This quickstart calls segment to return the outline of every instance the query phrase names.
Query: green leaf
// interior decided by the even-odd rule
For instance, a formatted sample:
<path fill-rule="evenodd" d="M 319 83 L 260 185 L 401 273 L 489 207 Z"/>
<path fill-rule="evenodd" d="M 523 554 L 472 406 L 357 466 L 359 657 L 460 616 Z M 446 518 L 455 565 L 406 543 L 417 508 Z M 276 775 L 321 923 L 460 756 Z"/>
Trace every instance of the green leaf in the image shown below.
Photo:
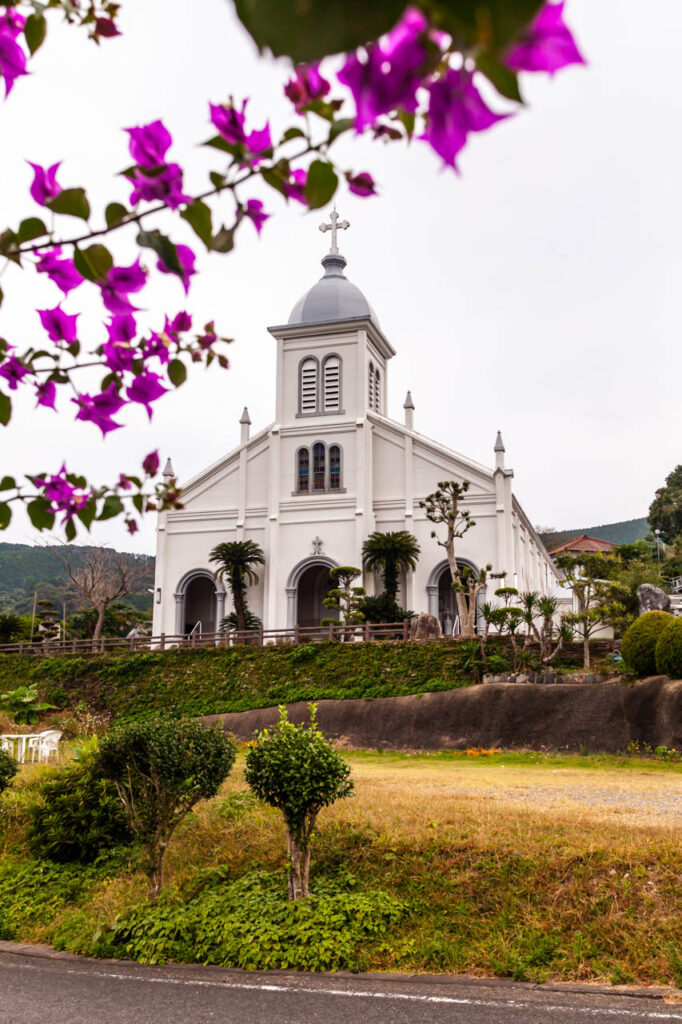
<path fill-rule="evenodd" d="M 261 50 L 268 48 L 277 56 L 287 55 L 297 62 L 310 62 L 326 55 L 353 50 L 359 46 L 384 34 L 400 19 L 405 6 L 404 0 L 375 0 L 371 3 L 359 4 L 354 0 L 306 0 L 305 4 L 297 0 L 235 0 L 237 14 L 247 30 Z"/>
<path fill-rule="evenodd" d="M 331 164 L 320 160 L 316 160 L 310 165 L 305 188 L 305 197 L 310 209 L 315 209 L 325 206 L 331 199 L 336 191 L 338 184 L 338 177 Z"/>
<path fill-rule="evenodd" d="M 519 87 L 518 78 L 516 74 L 503 64 L 490 51 L 484 51 L 477 56 L 476 61 L 477 67 L 494 86 L 501 95 L 517 102 L 523 102 Z"/>
<path fill-rule="evenodd" d="M 339 136 L 352 128 L 355 123 L 354 119 L 348 118 L 342 118 L 333 122 L 330 128 L 328 140 L 328 145 L 331 145 Z"/>
<path fill-rule="evenodd" d="M 124 511 L 124 507 L 121 499 L 117 494 L 107 495 L 104 501 L 102 509 L 97 518 L 100 522 L 101 521 L 116 517 Z"/>
<path fill-rule="evenodd" d="M 6 529 L 11 520 L 12 511 L 9 504 L 4 502 L 0 504 L 0 529 Z"/>
<path fill-rule="evenodd" d="M 16 233 L 10 229 L 7 229 L 0 234 L 0 255 L 3 255 L 17 264 L 21 266 L 20 254 L 16 251 L 18 247 L 19 243 L 18 237 Z"/>
<path fill-rule="evenodd" d="M 234 228 L 229 229 L 224 226 L 216 233 L 211 242 L 211 249 L 216 252 L 225 253 L 230 252 L 234 246 Z"/>
<path fill-rule="evenodd" d="M 281 138 L 280 143 L 284 143 L 292 139 L 297 138 L 305 138 L 305 132 L 301 129 L 297 127 L 291 127 L 285 131 Z"/>
<path fill-rule="evenodd" d="M 54 526 L 55 515 L 49 511 L 51 503 L 44 498 L 39 497 L 28 503 L 27 507 L 27 511 L 32 524 L 37 530 L 50 529 Z"/>
<path fill-rule="evenodd" d="M 66 539 L 69 543 L 74 540 L 77 534 L 76 526 L 73 519 L 68 519 L 65 525 L 64 530 Z"/>
<path fill-rule="evenodd" d="M 216 189 L 221 188 L 225 185 L 226 181 L 226 176 L 212 170 L 209 174 L 210 181 Z"/>
<path fill-rule="evenodd" d="M 4 294 L 1 288 L 0 289 L 0 306 L 2 305 Z"/>
<path fill-rule="evenodd" d="M 54 199 L 47 202 L 46 206 L 55 213 L 74 216 L 87 221 L 90 215 L 90 206 L 86 196 L 85 190 L 81 188 L 72 188 L 61 191 Z"/>
<path fill-rule="evenodd" d="M 90 498 L 86 504 L 78 513 L 78 517 L 85 527 L 89 529 L 96 515 L 96 502 L 94 498 Z"/>
<path fill-rule="evenodd" d="M 172 359 L 167 368 L 167 372 L 169 379 L 174 386 L 178 387 L 182 385 L 186 379 L 187 375 L 187 371 L 183 362 L 178 359 Z"/>
<path fill-rule="evenodd" d="M 10 422 L 12 407 L 10 397 L 1 392 L 0 393 L 0 425 L 5 426 Z"/>
<path fill-rule="evenodd" d="M 113 257 L 104 245 L 95 244 L 84 250 L 74 249 L 74 264 L 79 273 L 88 280 L 95 282 L 104 280 L 108 272 L 113 266 Z"/>
<path fill-rule="evenodd" d="M 115 227 L 121 223 L 128 214 L 126 207 L 119 203 L 114 202 L 109 204 L 108 204 L 105 210 L 105 217 L 106 223 L 109 228 Z"/>
<path fill-rule="evenodd" d="M 528 24 L 540 8 L 545 0 L 480 0 L 476 2 L 469 0 L 436 0 L 433 11 L 440 26 L 458 37 L 462 37 L 469 46 L 499 54 Z"/>
<path fill-rule="evenodd" d="M 189 223 L 195 233 L 204 244 L 209 251 L 211 248 L 212 230 L 212 217 L 210 208 L 200 200 L 196 200 L 182 211 L 180 216 Z"/>
<path fill-rule="evenodd" d="M 5 475 L 0 481 L 0 491 L 2 491 L 16 488 L 16 482 L 15 478 Z"/>
<path fill-rule="evenodd" d="M 183 271 L 177 253 L 176 247 L 167 236 L 163 235 L 157 228 L 151 231 L 141 231 L 137 237 L 137 244 L 143 248 L 149 248 L 156 252 L 167 270 L 181 277 L 183 276 Z"/>
<path fill-rule="evenodd" d="M 47 29 L 47 25 L 45 17 L 39 13 L 34 13 L 27 17 L 24 28 L 24 34 L 31 56 L 35 53 L 42 44 L 45 38 Z"/>
<path fill-rule="evenodd" d="M 228 143 L 219 134 L 206 141 L 203 145 L 207 147 L 219 149 L 222 152 L 226 152 L 233 156 L 239 154 L 240 147 Z"/>
<path fill-rule="evenodd" d="M 20 244 L 48 234 L 47 228 L 41 219 L 36 217 L 33 217 L 22 220 L 19 226 L 17 234 Z"/>

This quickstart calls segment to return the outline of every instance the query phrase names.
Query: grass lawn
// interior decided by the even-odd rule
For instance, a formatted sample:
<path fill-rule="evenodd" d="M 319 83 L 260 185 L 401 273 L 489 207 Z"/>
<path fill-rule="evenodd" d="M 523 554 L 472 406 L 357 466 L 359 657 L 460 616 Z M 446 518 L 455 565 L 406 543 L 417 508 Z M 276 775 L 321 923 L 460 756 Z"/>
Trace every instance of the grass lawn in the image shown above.
<path fill-rule="evenodd" d="M 311 888 L 319 893 L 386 894 L 401 902 L 401 913 L 385 915 L 383 926 L 359 932 L 339 959 L 326 962 L 355 969 L 472 973 L 525 979 L 682 984 L 682 897 L 680 859 L 682 831 L 682 765 L 634 757 L 558 755 L 516 752 L 470 755 L 463 753 L 408 754 L 353 752 L 346 755 L 353 768 L 356 795 L 323 812 L 312 858 Z M 59 881 L 27 902 L 11 875 L 31 878 L 44 869 L 30 862 L 25 843 L 25 814 L 38 774 L 26 771 L 15 792 L 4 796 L 4 857 L 0 862 L 0 906 L 5 906 L 7 938 L 52 942 L 75 951 L 152 959 L 207 959 L 228 964 L 257 965 L 261 960 L 238 960 L 221 938 L 223 954 L 199 954 L 190 941 L 178 944 L 187 908 L 205 915 L 203 928 L 212 928 L 226 891 L 234 892 L 225 914 L 239 914 L 248 904 L 263 927 L 271 896 L 256 897 L 248 884 L 235 910 L 236 885 L 263 872 L 281 872 L 286 845 L 280 817 L 244 793 L 242 754 L 218 798 L 197 807 L 178 830 L 168 849 L 167 901 L 125 947 L 106 944 L 113 922 L 145 901 L 145 882 L 133 855 L 93 869 L 85 882 Z M 266 963 L 271 966 L 309 966 L 289 946 Z M 253 942 L 278 946 L 270 933 L 259 932 Z M 275 874 L 275 886 L 284 886 L 282 874 Z M 236 924 L 229 939 L 235 947 Z"/>

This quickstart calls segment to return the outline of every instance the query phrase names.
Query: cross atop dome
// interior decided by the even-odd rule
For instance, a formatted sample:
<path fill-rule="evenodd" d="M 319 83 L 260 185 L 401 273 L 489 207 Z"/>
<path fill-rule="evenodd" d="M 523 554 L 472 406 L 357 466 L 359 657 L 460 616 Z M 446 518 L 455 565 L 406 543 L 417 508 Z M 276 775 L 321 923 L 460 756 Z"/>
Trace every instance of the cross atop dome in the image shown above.
<path fill-rule="evenodd" d="M 331 223 L 325 222 L 319 226 L 319 230 L 324 233 L 331 230 L 331 239 L 330 254 L 334 255 L 339 254 L 339 250 L 337 242 L 337 233 L 339 229 L 346 229 L 350 227 L 350 223 L 346 220 L 339 221 L 339 215 L 336 209 L 335 204 L 330 217 Z"/>

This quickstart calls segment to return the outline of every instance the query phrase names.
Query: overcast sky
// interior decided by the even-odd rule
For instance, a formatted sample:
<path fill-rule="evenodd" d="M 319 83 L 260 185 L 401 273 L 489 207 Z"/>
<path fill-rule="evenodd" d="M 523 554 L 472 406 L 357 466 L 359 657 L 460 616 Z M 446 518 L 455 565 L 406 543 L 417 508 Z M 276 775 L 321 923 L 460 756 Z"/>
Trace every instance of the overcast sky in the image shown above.
<path fill-rule="evenodd" d="M 415 398 L 415 429 L 481 462 L 492 465 L 495 434 L 501 428 L 519 499 L 533 523 L 565 529 L 644 516 L 655 490 L 679 461 L 682 376 L 680 337 L 680 170 L 682 119 L 682 4 L 649 0 L 643 25 L 641 4 L 628 0 L 568 0 L 565 13 L 590 66 L 566 69 L 554 78 L 526 76 L 527 109 L 470 141 L 460 160 L 461 176 L 444 169 L 425 143 L 387 147 L 349 138 L 336 153 L 345 167 L 374 173 L 381 197 L 363 200 L 339 194 L 339 210 L 353 224 L 341 240 L 349 278 L 364 290 L 397 354 L 388 370 L 388 414 L 400 420 L 407 387 Z M 188 191 L 201 189 L 218 158 L 196 144 L 209 136 L 207 102 L 251 95 L 251 119 L 257 128 L 269 117 L 275 135 L 292 120 L 282 91 L 287 65 L 260 58 L 225 0 L 123 0 L 122 37 L 95 47 L 80 30 L 62 28 L 50 17 L 51 37 L 0 111 L 2 139 L 0 225 L 37 212 L 28 195 L 31 173 L 23 159 L 46 164 L 62 159 L 61 184 L 86 186 L 95 208 L 129 193 L 116 172 L 129 165 L 123 128 L 162 117 L 176 139 L 171 155 L 185 167 Z M 182 483 L 238 443 L 238 419 L 246 403 L 256 432 L 274 418 L 275 344 L 265 328 L 285 322 L 296 299 L 319 277 L 326 244 L 317 227 L 325 214 L 286 206 L 267 188 L 259 194 L 273 215 L 259 240 L 245 223 L 233 255 L 209 257 L 173 224 L 172 236 L 197 248 L 200 269 L 187 306 L 199 322 L 215 317 L 219 332 L 233 337 L 230 371 L 194 371 L 185 387 L 161 400 L 151 426 L 141 408 L 127 412 L 127 428 L 102 439 L 92 424 L 74 424 L 67 400 L 58 415 L 21 401 L 11 428 L 2 431 L 0 474 L 57 469 L 63 459 L 98 482 L 132 470 L 150 448 L 170 457 Z M 0 311 L 0 333 L 19 346 L 42 340 L 35 308 L 56 304 L 60 295 L 52 283 L 10 266 L 1 281 L 7 297 Z M 148 324 L 185 305 L 180 284 L 170 277 L 147 287 L 144 293 Z M 95 541 L 152 553 L 155 541 L 153 516 L 133 540 L 116 521 L 98 526 Z M 84 311 L 81 323 L 94 346 L 102 339 L 101 312 L 84 290 L 72 293 L 65 309 Z M 31 542 L 39 537 L 19 514 L 0 540 Z M 131 238 L 114 248 L 118 263 L 134 256 Z M 229 222 L 233 206 L 227 199 L 223 217 Z"/>

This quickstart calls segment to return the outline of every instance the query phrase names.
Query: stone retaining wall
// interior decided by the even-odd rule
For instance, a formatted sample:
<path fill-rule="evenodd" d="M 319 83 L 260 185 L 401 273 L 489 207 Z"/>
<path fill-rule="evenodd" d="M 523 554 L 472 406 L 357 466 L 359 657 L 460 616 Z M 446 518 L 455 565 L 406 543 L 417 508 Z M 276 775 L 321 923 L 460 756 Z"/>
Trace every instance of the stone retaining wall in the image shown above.
<path fill-rule="evenodd" d="M 343 745 L 355 748 L 418 749 L 428 750 L 485 747 L 606 751 L 624 751 L 630 741 L 682 748 L 682 681 L 673 682 L 660 675 L 629 686 L 615 680 L 588 685 L 575 683 L 562 685 L 493 683 L 462 689 L 412 696 L 367 700 L 319 701 L 318 720 L 323 732 Z M 218 721 L 241 740 L 249 740 L 255 730 L 273 726 L 279 716 L 276 707 L 208 717 L 206 721 Z M 289 706 L 290 719 L 297 723 L 309 719 L 308 705 L 298 702 Z"/>

